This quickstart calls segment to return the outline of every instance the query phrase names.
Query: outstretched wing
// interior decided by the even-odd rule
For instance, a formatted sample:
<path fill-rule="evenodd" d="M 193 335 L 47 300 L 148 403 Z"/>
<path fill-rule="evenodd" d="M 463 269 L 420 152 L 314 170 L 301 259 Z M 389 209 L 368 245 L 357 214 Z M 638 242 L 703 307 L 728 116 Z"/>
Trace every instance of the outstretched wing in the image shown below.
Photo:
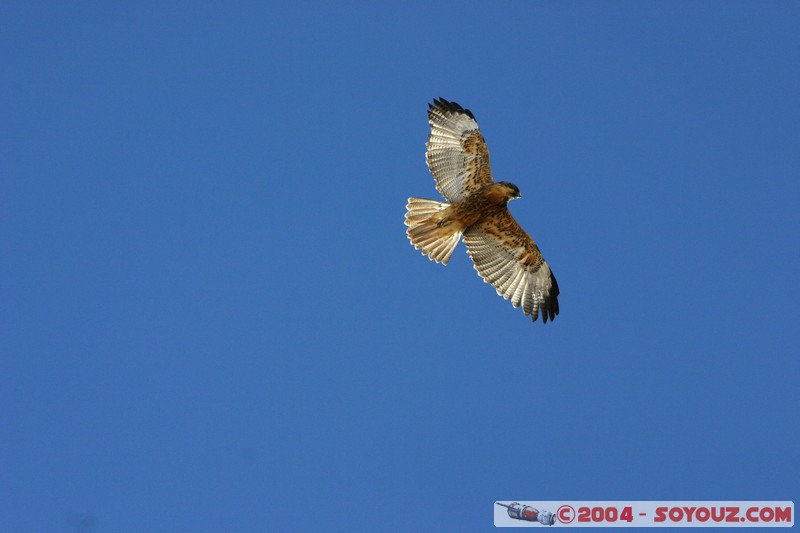
<path fill-rule="evenodd" d="M 450 202 L 458 201 L 483 186 L 493 182 L 489 161 L 488 149 L 473 114 L 456 103 L 439 98 L 429 105 L 428 113 L 431 132 L 427 144 L 426 161 L 435 180 L 438 191 Z"/>
<path fill-rule="evenodd" d="M 559 290 L 556 280 L 534 241 L 519 225 L 506 208 L 497 213 L 468 228 L 462 236 L 476 270 L 483 279 L 494 286 L 503 298 L 510 300 L 514 307 L 522 306 L 525 315 L 531 315 L 533 322 L 537 320 L 541 308 L 543 323 L 554 319 L 559 312 L 558 300 Z"/>

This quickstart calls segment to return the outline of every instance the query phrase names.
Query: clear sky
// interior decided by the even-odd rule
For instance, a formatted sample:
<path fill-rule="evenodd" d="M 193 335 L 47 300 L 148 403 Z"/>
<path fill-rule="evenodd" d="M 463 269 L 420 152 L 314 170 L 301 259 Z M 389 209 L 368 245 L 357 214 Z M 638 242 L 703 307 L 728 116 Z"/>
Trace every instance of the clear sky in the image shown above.
<path fill-rule="evenodd" d="M 0 37 L 0 291 L 0 531 L 11 532 L 490 531 L 495 500 L 797 500 L 800 493 L 798 318 L 800 255 L 800 4 L 796 2 L 662 2 L 263 3 L 259 2 L 3 2 Z M 510 210 L 538 243 L 561 285 L 561 314 L 552 324 L 532 323 L 479 278 L 461 244 L 447 268 L 430 262 L 408 244 L 402 219 L 407 196 L 439 197 L 424 161 L 428 102 L 440 96 L 472 109 L 489 144 L 495 177 L 516 183 L 524 195 Z"/>

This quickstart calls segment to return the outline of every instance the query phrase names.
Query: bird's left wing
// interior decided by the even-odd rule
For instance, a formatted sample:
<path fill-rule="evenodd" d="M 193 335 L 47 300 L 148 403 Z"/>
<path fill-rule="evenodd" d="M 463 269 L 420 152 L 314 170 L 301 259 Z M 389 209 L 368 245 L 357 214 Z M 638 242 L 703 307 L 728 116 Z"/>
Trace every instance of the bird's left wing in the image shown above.
<path fill-rule="evenodd" d="M 456 202 L 478 189 L 493 182 L 489 161 L 488 149 L 473 114 L 456 103 L 439 98 L 429 105 L 428 115 L 431 131 L 427 144 L 426 161 L 436 183 L 437 189 L 449 202 Z"/>
<path fill-rule="evenodd" d="M 519 225 L 506 208 L 497 213 L 468 228 L 462 236 L 476 270 L 483 279 L 494 286 L 500 296 L 511 301 L 514 307 L 522 306 L 525 315 L 531 315 L 533 322 L 537 320 L 541 308 L 543 323 L 554 319 L 559 312 L 558 298 L 559 288 L 555 278 L 534 241 Z"/>

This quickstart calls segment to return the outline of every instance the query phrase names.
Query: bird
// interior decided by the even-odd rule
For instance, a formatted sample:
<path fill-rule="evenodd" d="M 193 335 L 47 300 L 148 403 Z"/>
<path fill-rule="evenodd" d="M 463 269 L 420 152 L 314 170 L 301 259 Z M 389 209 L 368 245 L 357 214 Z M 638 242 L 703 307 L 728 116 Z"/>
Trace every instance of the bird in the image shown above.
<path fill-rule="evenodd" d="M 406 232 L 411 244 L 431 260 L 447 265 L 458 243 L 462 239 L 480 277 L 495 288 L 497 293 L 536 322 L 541 315 L 543 324 L 559 315 L 559 287 L 554 275 L 535 242 L 514 219 L 507 207 L 509 201 L 521 197 L 519 187 L 507 181 L 494 182 L 490 165 L 488 148 L 473 113 L 460 105 L 440 97 L 428 105 L 428 119 L 431 130 L 426 147 L 426 162 L 439 192 L 446 201 L 410 197 L 406 206 L 405 220 Z"/>

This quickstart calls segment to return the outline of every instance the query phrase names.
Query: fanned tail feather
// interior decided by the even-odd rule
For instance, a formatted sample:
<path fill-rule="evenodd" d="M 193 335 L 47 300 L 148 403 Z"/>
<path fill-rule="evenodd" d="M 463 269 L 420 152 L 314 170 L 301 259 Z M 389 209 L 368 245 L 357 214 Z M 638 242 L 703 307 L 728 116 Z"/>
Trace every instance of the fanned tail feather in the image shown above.
<path fill-rule="evenodd" d="M 450 203 L 412 197 L 408 199 L 408 203 L 406 207 L 405 223 L 408 227 L 407 234 L 412 245 L 417 249 L 422 249 L 422 253 L 438 263 L 447 264 L 462 234 L 462 229 L 456 224 L 448 223 L 445 210 L 449 207 Z"/>

